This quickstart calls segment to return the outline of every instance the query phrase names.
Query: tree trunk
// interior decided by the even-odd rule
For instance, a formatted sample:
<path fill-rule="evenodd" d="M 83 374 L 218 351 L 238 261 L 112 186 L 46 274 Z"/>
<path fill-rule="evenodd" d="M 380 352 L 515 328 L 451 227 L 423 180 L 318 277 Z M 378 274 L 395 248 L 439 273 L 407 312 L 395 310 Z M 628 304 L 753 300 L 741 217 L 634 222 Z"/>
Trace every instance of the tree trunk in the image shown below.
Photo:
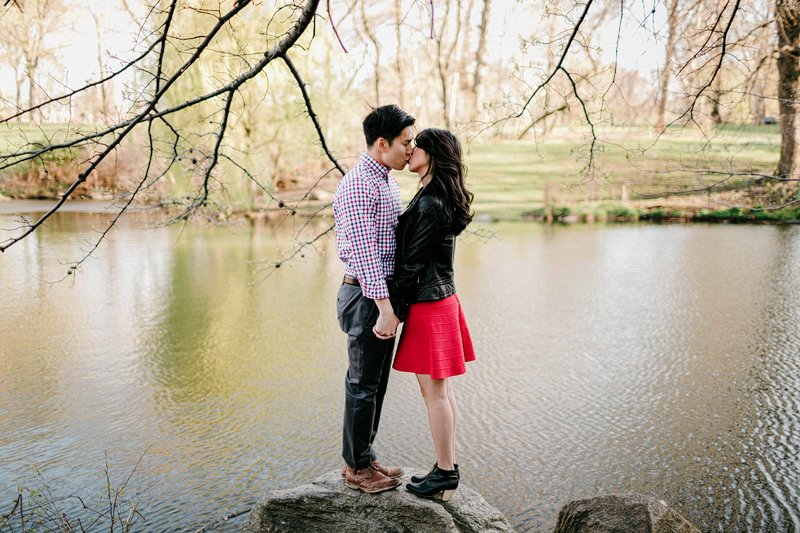
<path fill-rule="evenodd" d="M 396 40 L 395 65 L 395 71 L 397 75 L 398 87 L 398 103 L 401 109 L 405 109 L 405 80 L 403 64 L 402 60 L 403 56 L 401 52 L 403 48 L 402 34 L 401 30 L 403 15 L 402 0 L 396 0 L 394 10 L 396 30 L 395 32 Z"/>
<path fill-rule="evenodd" d="M 451 129 L 450 118 L 448 111 L 449 111 L 449 95 L 447 85 L 447 70 L 442 60 L 442 44 L 440 38 L 437 43 L 437 70 L 439 75 L 439 79 L 442 97 L 442 111 L 444 124 L 447 129 Z"/>
<path fill-rule="evenodd" d="M 451 47 L 446 47 L 444 40 L 448 28 L 451 5 L 451 0 L 444 1 L 444 12 L 441 22 L 441 29 L 439 34 L 436 39 L 436 60 L 442 99 L 442 113 L 444 125 L 448 129 L 452 129 L 450 110 L 452 105 L 450 105 L 452 96 L 448 88 L 450 68 L 453 53 L 458 42 L 458 28 L 456 28 L 455 34 Z M 460 21 L 458 11 L 456 11 L 456 27 Z"/>
<path fill-rule="evenodd" d="M 752 86 L 750 102 L 750 109 L 754 126 L 755 125 L 763 125 L 765 114 L 765 100 L 763 92 L 763 85 L 760 79 L 756 79 Z"/>
<path fill-rule="evenodd" d="M 472 108 L 477 114 L 479 107 L 480 93 L 482 78 L 482 72 L 485 67 L 486 62 L 485 57 L 486 43 L 488 39 L 488 27 L 490 18 L 491 4 L 491 0 L 484 0 L 483 9 L 481 13 L 481 20 L 479 30 L 478 44 L 477 46 L 474 71 L 471 87 Z"/>
<path fill-rule="evenodd" d="M 711 95 L 710 99 L 712 104 L 710 116 L 711 122 L 713 126 L 720 126 L 724 121 L 721 115 L 720 105 L 721 93 L 722 95 L 721 82 L 722 73 L 720 70 L 717 74 L 713 82 L 711 90 Z"/>
<path fill-rule="evenodd" d="M 548 20 L 547 41 L 546 58 L 547 56 L 547 72 L 552 72 L 557 62 L 555 47 L 559 41 L 557 37 L 558 29 L 558 18 L 555 11 L 549 13 L 545 12 Z M 558 116 L 547 112 L 551 105 L 551 92 L 547 86 L 544 90 L 544 102 L 542 107 L 545 112 L 544 118 L 542 119 L 543 133 L 552 131 L 557 124 Z M 539 120 L 539 117 L 534 117 L 529 125 L 518 138 L 522 138 L 528 131 L 534 127 Z M 562 109 L 566 109 L 565 105 Z M 560 7 L 556 5 L 555 8 Z"/>
<path fill-rule="evenodd" d="M 98 75 L 101 79 L 105 73 L 105 67 L 103 59 L 102 32 L 100 22 L 100 17 L 95 13 L 91 13 L 94 19 L 97 43 L 97 61 L 99 73 Z M 100 85 L 100 105 L 99 112 L 103 119 L 108 118 L 110 111 L 110 99 L 107 84 L 104 83 Z"/>
<path fill-rule="evenodd" d="M 661 133 L 665 127 L 665 118 L 666 102 L 668 97 L 669 83 L 671 79 L 672 64 L 675 53 L 677 35 L 678 13 L 678 0 L 670 0 L 668 16 L 668 33 L 664 63 L 660 76 L 658 94 L 656 105 L 656 130 Z"/>
<path fill-rule="evenodd" d="M 15 99 L 16 111 L 20 111 L 23 109 L 22 94 L 22 87 L 25 79 L 24 72 L 21 65 L 15 66 Z M 21 122 L 22 118 L 21 116 L 17 116 L 16 120 L 17 124 Z"/>
<path fill-rule="evenodd" d="M 791 179 L 800 178 L 800 120 L 797 113 L 800 106 L 798 100 L 798 82 L 800 78 L 800 8 L 795 0 L 776 0 L 776 19 L 778 35 L 779 54 L 778 61 L 778 90 L 781 130 L 781 149 L 777 172 L 780 177 Z M 797 190 L 796 183 L 790 189 Z"/>
<path fill-rule="evenodd" d="M 461 46 L 458 46 L 458 41 L 461 35 L 460 27 L 461 25 L 459 22 L 456 32 L 454 46 L 451 50 L 455 49 L 455 57 L 448 60 L 448 65 L 454 64 L 454 68 L 449 70 L 451 71 L 450 80 L 450 96 L 448 116 L 449 123 L 455 123 L 463 118 L 457 113 L 461 106 L 459 100 L 462 72 L 462 65 Z M 456 12 L 456 16 L 460 17 L 460 13 Z M 448 128 L 452 127 L 452 124 L 448 124 Z"/>
<path fill-rule="evenodd" d="M 29 85 L 28 88 L 28 108 L 33 108 L 36 104 L 36 85 L 35 81 L 37 73 L 38 67 L 37 65 L 38 61 L 32 63 L 28 63 L 26 67 Z M 35 116 L 33 113 L 31 117 Z"/>
<path fill-rule="evenodd" d="M 374 86 L 375 100 L 374 104 L 376 107 L 382 105 L 380 97 L 380 88 L 381 80 L 380 76 L 381 68 L 381 62 L 380 45 L 376 37 L 369 24 L 366 12 L 366 0 L 362 0 L 361 5 L 362 22 L 366 35 L 374 46 L 376 55 L 375 60 L 375 67 Z"/>

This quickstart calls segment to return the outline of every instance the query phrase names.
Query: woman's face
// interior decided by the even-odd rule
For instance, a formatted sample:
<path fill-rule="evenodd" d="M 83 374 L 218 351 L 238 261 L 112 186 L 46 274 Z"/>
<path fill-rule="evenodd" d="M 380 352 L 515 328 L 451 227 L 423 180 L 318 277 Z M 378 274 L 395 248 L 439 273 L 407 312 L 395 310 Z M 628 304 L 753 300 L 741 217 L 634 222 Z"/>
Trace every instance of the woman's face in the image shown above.
<path fill-rule="evenodd" d="M 409 161 L 409 171 L 418 173 L 422 177 L 427 173 L 430 163 L 430 156 L 422 147 L 415 147 L 413 152 Z"/>

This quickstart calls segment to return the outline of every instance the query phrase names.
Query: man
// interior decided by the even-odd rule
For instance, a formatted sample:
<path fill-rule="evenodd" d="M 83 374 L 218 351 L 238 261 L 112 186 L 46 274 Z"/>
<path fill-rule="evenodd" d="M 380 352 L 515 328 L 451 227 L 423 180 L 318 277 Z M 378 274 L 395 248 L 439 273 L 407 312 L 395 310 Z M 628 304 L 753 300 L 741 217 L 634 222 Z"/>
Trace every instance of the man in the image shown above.
<path fill-rule="evenodd" d="M 346 174 L 337 188 L 333 203 L 338 254 L 344 265 L 345 276 L 337 296 L 337 314 L 341 328 L 348 336 L 349 365 L 345 385 L 345 408 L 343 430 L 343 457 L 346 464 L 342 473 L 348 487 L 372 494 L 392 489 L 401 484 L 402 468 L 381 466 L 372 447 L 377 431 L 391 366 L 396 330 L 399 324 L 389 299 L 389 286 L 394 269 L 395 251 L 395 230 L 402 207 L 397 183 L 389 173 L 390 169 L 403 170 L 413 151 L 414 119 L 394 104 L 373 109 L 362 122 L 367 148 L 353 169 Z"/>

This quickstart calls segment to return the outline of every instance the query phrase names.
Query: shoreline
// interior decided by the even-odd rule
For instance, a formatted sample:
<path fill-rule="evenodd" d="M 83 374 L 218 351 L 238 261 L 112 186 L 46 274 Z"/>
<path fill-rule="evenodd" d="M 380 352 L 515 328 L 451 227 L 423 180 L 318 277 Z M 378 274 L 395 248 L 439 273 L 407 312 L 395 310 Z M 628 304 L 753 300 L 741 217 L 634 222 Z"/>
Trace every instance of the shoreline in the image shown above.
<path fill-rule="evenodd" d="M 548 209 L 542 207 L 526 210 L 515 209 L 510 212 L 490 209 L 476 209 L 474 221 L 485 225 L 500 222 L 529 222 L 564 225 L 581 224 L 614 224 L 647 223 L 670 224 L 704 223 L 764 224 L 793 225 L 800 224 L 800 207 L 775 209 L 734 207 L 688 207 L 684 205 L 671 207 L 665 202 L 656 207 L 632 207 L 611 204 L 595 209 L 579 206 L 555 206 Z M 122 204 L 106 199 L 77 199 L 67 201 L 58 211 L 66 213 L 117 215 Z M 59 200 L 28 199 L 4 199 L 0 204 L 0 215 L 22 215 L 48 212 Z M 277 207 L 258 210 L 239 210 L 227 213 L 220 211 L 219 222 L 232 222 L 238 220 L 247 220 L 252 224 L 269 223 L 274 214 L 288 213 L 288 208 Z M 134 203 L 125 210 L 132 213 L 155 212 L 167 212 L 166 208 L 148 204 Z M 296 209 L 297 215 L 309 219 L 330 214 L 328 210 L 319 211 L 321 206 L 304 206 L 303 210 Z"/>

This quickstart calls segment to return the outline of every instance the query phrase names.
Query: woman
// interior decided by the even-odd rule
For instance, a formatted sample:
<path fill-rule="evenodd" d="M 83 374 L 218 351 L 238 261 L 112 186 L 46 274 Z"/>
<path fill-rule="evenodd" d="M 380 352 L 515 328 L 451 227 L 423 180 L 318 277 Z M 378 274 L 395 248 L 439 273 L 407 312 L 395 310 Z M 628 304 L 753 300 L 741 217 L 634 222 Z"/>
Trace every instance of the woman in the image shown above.
<path fill-rule="evenodd" d="M 474 350 L 453 281 L 453 262 L 456 238 L 472 220 L 470 208 L 473 196 L 465 187 L 461 144 L 449 130 L 425 129 L 416 136 L 416 146 L 409 162 L 409 170 L 419 174 L 421 187 L 398 222 L 396 261 L 392 291 L 405 323 L 393 365 L 395 370 L 415 373 L 426 406 L 436 454 L 436 464 L 426 476 L 413 476 L 406 489 L 418 496 L 448 500 L 458 485 L 460 476 L 455 459 L 455 438 L 457 407 L 450 378 L 467 372 L 465 363 L 475 359 Z"/>

